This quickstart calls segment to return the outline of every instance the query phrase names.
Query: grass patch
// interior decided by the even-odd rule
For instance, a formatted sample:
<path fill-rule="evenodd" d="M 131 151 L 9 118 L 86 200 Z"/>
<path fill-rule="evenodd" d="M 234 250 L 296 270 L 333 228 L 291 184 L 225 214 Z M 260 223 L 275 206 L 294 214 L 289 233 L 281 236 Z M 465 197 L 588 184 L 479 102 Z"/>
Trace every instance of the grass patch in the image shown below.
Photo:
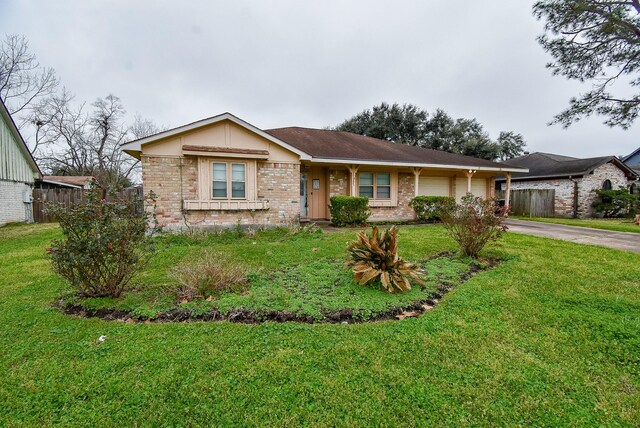
<path fill-rule="evenodd" d="M 130 324 L 70 317 L 51 307 L 51 302 L 70 289 L 51 273 L 43 248 L 60 232 L 48 226 L 20 226 L 26 229 L 0 228 L 0 426 L 305 426 L 478 426 L 635 426 L 640 418 L 640 267 L 637 254 L 511 233 L 489 253 L 510 259 L 507 263 L 476 276 L 445 297 L 438 306 L 421 317 L 402 321 L 350 325 L 279 323 L 248 325 L 229 323 L 198 323 Z M 276 273 L 286 267 L 293 251 L 300 265 L 339 258 L 354 231 L 314 236 L 315 252 L 308 248 L 307 237 L 275 238 L 270 246 L 223 243 L 233 255 L 251 258 L 253 266 L 270 265 Z M 455 248 L 440 226 L 407 227 L 400 230 L 400 254 L 410 261 Z M 162 269 L 149 269 L 139 283 L 162 284 Z M 180 253 L 161 253 L 153 263 L 157 266 L 179 260 Z M 183 245 L 180 254 L 198 250 L 198 246 Z"/>
<path fill-rule="evenodd" d="M 640 226 L 635 224 L 633 220 L 625 218 L 621 219 L 584 219 L 562 218 L 545 218 L 535 217 L 513 216 L 513 218 L 524 220 L 547 223 L 568 225 L 615 231 L 626 232 L 640 233 Z"/>

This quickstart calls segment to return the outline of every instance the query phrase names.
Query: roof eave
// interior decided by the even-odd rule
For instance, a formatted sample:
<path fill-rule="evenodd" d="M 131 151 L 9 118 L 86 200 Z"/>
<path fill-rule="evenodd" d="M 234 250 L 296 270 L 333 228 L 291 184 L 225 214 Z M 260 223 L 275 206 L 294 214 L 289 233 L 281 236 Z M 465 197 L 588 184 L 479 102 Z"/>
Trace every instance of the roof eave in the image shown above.
<path fill-rule="evenodd" d="M 449 164 L 441 164 L 410 162 L 404 162 L 382 161 L 355 159 L 329 158 L 319 158 L 313 157 L 311 160 L 312 163 L 323 163 L 346 164 L 373 165 L 408 167 L 430 168 L 443 169 L 457 169 L 496 172 L 513 172 L 526 173 L 530 171 L 526 168 L 518 168 L 509 166 L 505 167 L 494 167 L 465 165 Z"/>

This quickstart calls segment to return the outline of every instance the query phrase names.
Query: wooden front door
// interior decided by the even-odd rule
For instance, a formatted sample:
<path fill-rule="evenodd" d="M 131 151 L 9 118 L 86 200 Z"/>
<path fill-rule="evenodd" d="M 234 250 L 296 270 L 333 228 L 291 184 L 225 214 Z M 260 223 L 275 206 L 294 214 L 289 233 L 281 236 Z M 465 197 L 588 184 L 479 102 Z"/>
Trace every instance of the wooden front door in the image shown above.
<path fill-rule="evenodd" d="M 307 186 L 308 184 L 308 212 L 309 218 L 315 220 L 328 219 L 328 199 L 327 201 L 328 188 L 326 168 L 318 167 L 312 167 L 308 175 Z"/>

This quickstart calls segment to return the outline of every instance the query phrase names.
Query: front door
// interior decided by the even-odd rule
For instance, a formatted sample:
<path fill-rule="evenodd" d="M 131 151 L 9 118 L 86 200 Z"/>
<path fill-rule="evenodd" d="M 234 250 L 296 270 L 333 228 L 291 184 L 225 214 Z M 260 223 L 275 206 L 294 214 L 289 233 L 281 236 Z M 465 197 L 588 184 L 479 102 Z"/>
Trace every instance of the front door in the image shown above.
<path fill-rule="evenodd" d="M 307 177 L 307 173 L 301 173 L 300 176 L 300 218 L 308 218 L 308 192 Z"/>
<path fill-rule="evenodd" d="M 308 176 L 307 184 L 308 194 L 308 214 L 311 219 L 328 219 L 327 194 L 327 182 L 326 169 L 319 167 L 312 167 Z"/>

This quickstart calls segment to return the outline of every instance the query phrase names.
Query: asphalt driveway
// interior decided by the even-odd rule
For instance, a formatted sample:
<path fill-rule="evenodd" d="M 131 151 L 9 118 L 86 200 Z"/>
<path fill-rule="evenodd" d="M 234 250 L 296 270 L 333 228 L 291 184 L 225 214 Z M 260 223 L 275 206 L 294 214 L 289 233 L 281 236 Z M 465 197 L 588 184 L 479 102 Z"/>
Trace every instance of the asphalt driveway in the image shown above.
<path fill-rule="evenodd" d="M 507 219 L 506 222 L 511 232 L 522 233 L 537 236 L 558 239 L 577 243 L 597 245 L 617 249 L 640 253 L 640 233 L 621 232 L 596 229 L 584 227 L 545 223 L 513 219 Z"/>

